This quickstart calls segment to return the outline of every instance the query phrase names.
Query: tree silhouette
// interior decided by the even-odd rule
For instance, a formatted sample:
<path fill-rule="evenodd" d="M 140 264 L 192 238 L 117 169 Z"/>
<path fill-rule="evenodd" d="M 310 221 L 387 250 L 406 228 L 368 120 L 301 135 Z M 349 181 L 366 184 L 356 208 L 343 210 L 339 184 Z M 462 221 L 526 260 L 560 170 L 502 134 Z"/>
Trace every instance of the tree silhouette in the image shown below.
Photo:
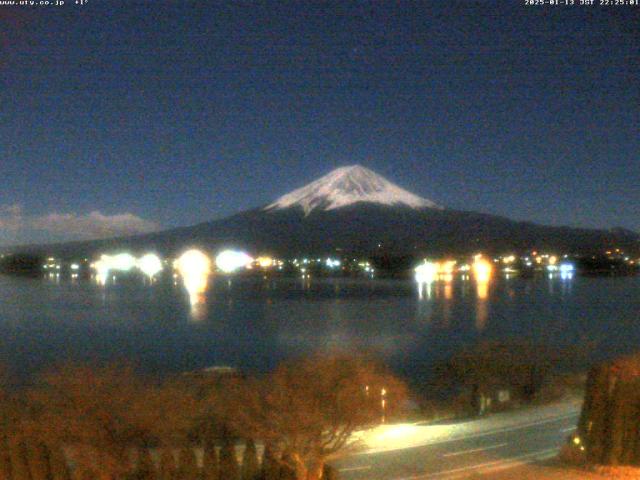
<path fill-rule="evenodd" d="M 214 445 L 208 442 L 204 445 L 203 460 L 203 470 L 202 474 L 204 480 L 219 480 L 219 467 L 218 456 Z"/>
<path fill-rule="evenodd" d="M 29 442 L 27 449 L 29 453 L 29 468 L 32 480 L 49 480 L 51 475 L 50 466 L 50 454 L 49 450 L 45 444 L 41 442 Z"/>
<path fill-rule="evenodd" d="M 159 474 L 160 480 L 174 480 L 177 470 L 174 456 L 172 450 L 169 448 L 162 448 L 160 454 L 160 461 Z"/>
<path fill-rule="evenodd" d="M 28 452 L 25 443 L 21 441 L 11 443 L 10 447 L 12 470 L 12 480 L 32 480 L 28 464 Z"/>
<path fill-rule="evenodd" d="M 259 463 L 255 443 L 252 439 L 246 440 L 241 469 L 241 480 L 257 480 L 259 472 Z"/>
<path fill-rule="evenodd" d="M 261 470 L 261 480 L 280 480 L 280 468 L 279 459 L 277 458 L 272 445 L 268 443 L 265 447 L 263 455 Z"/>
<path fill-rule="evenodd" d="M 50 448 L 50 460 L 51 476 L 52 480 L 71 480 L 71 476 L 69 468 L 66 457 L 63 450 L 58 444 Z"/>
<path fill-rule="evenodd" d="M 190 413 L 193 403 L 185 389 L 167 382 L 161 385 L 153 384 L 137 375 L 131 366 L 111 365 L 104 367 L 66 365 L 44 375 L 37 387 L 31 391 L 30 396 L 36 415 L 31 427 L 40 437 L 49 439 L 56 444 L 74 444 L 74 460 L 80 470 L 97 472 L 105 479 L 119 479 L 131 472 L 130 448 L 145 446 L 152 442 L 169 441 L 184 438 L 190 426 Z"/>
<path fill-rule="evenodd" d="M 231 379 L 212 401 L 218 404 L 218 415 L 240 435 L 251 438 L 258 438 L 271 446 L 275 453 L 286 452 L 288 457 L 287 463 L 294 466 L 297 480 L 316 480 L 321 478 L 323 466 L 326 460 L 343 454 L 353 446 L 352 435 L 354 431 L 379 423 L 385 414 L 391 415 L 403 405 L 406 392 L 404 384 L 391 375 L 378 363 L 368 357 L 343 354 L 317 355 L 286 362 L 278 367 L 274 372 L 261 379 Z"/>
<path fill-rule="evenodd" d="M 583 406 L 578 426 L 578 439 L 586 448 L 587 459 L 593 463 L 612 465 L 640 465 L 640 354 L 622 357 L 611 362 L 598 365 L 592 368 L 589 373 Z"/>
<path fill-rule="evenodd" d="M 197 464 L 197 460 L 192 446 L 182 447 L 179 451 L 178 464 L 179 479 L 184 480 L 198 480 L 199 474 L 199 470 Z"/>
<path fill-rule="evenodd" d="M 145 447 L 137 448 L 137 458 L 135 475 L 134 476 L 136 480 L 156 480 L 156 470 L 149 449 Z"/>
<path fill-rule="evenodd" d="M 12 477 L 12 471 L 11 456 L 6 438 L 5 439 L 3 434 L 0 438 L 0 479 L 5 480 L 10 480 Z"/>
<path fill-rule="evenodd" d="M 219 471 L 220 479 L 229 480 L 239 480 L 239 468 L 236 455 L 234 442 L 229 435 L 224 435 L 222 446 L 220 451 L 219 464 Z"/>

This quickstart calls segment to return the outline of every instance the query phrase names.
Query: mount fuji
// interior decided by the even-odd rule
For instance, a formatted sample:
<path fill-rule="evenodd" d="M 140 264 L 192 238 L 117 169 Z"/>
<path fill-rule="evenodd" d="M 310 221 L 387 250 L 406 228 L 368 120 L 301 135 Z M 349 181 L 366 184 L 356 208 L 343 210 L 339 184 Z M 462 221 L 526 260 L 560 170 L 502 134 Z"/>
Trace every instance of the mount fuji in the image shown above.
<path fill-rule="evenodd" d="M 332 210 L 362 202 L 391 206 L 404 206 L 417 209 L 424 208 L 442 208 L 431 201 L 413 194 L 399 187 L 372 171 L 359 165 L 339 168 L 307 185 L 281 197 L 264 209 L 267 210 L 274 210 L 298 207 L 302 208 L 306 216 L 314 210 Z"/>
<path fill-rule="evenodd" d="M 71 258 L 124 249 L 140 252 L 154 250 L 166 255 L 173 255 L 188 247 L 198 247 L 210 251 L 226 247 L 245 249 L 253 254 L 264 253 L 285 256 L 338 253 L 364 256 L 417 257 L 428 255 L 459 254 L 483 251 L 490 253 L 521 252 L 534 249 L 580 254 L 600 252 L 613 247 L 621 248 L 630 253 L 640 253 L 640 234 L 623 229 L 599 230 L 538 225 L 483 213 L 448 209 L 399 187 L 369 169 L 357 165 L 339 168 L 311 183 L 282 196 L 267 205 L 217 220 L 138 236 L 17 248 L 12 250 Z"/>

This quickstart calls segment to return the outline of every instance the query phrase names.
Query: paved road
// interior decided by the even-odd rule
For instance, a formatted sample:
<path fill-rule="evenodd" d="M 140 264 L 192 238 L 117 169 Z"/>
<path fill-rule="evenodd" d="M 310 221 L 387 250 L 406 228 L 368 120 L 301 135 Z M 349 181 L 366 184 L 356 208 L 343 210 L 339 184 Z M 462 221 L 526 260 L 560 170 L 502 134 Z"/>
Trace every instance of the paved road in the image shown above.
<path fill-rule="evenodd" d="M 384 447 L 345 458 L 336 465 L 339 469 L 341 480 L 405 480 L 475 478 L 481 477 L 490 478 L 493 473 L 554 457 L 568 435 L 574 431 L 579 413 L 578 405 L 562 408 L 555 413 L 551 410 L 546 410 L 544 415 L 536 416 L 517 414 L 510 416 L 496 416 L 474 422 L 474 428 L 467 434 L 457 433 L 454 438 L 426 439 L 424 445 L 405 448 L 395 445 L 384 451 Z"/>

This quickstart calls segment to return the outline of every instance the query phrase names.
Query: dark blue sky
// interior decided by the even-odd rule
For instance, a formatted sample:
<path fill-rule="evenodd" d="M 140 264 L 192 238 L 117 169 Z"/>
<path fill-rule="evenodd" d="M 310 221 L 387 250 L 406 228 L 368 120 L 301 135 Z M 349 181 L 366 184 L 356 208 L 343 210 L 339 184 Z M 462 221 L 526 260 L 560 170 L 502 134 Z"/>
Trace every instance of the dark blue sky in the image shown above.
<path fill-rule="evenodd" d="M 0 7 L 0 168 L 0 243 L 50 240 L 192 224 L 258 206 L 341 165 L 361 163 L 411 191 L 452 208 L 476 210 L 544 223 L 610 228 L 617 225 L 640 231 L 640 7 L 527 7 L 519 0 L 464 2 L 246 2 L 91 0 L 87 7 Z"/>

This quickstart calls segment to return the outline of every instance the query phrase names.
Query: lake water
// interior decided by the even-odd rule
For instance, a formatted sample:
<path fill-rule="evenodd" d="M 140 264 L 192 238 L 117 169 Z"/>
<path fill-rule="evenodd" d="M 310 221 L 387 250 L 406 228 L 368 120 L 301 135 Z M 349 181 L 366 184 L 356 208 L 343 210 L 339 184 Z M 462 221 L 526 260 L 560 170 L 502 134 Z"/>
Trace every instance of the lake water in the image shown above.
<path fill-rule="evenodd" d="M 130 359 L 145 369 L 157 372 L 196 369 L 213 365 L 231 365 L 246 369 L 267 370 L 285 357 L 324 348 L 368 348 L 378 351 L 398 373 L 417 380 L 434 363 L 466 345 L 486 339 L 525 338 L 558 346 L 578 345 L 591 340 L 599 346 L 591 355 L 604 357 L 640 348 L 640 277 L 610 278 L 497 278 L 481 289 L 474 281 L 457 278 L 450 282 L 437 282 L 419 296 L 415 282 L 394 280 L 312 279 L 212 278 L 206 291 L 193 305 L 180 283 L 168 277 L 150 286 L 140 278 L 121 279 L 114 285 L 101 286 L 90 280 L 30 279 L 0 276 L 0 361 L 18 374 L 28 374 L 63 360 L 95 360 Z"/>

